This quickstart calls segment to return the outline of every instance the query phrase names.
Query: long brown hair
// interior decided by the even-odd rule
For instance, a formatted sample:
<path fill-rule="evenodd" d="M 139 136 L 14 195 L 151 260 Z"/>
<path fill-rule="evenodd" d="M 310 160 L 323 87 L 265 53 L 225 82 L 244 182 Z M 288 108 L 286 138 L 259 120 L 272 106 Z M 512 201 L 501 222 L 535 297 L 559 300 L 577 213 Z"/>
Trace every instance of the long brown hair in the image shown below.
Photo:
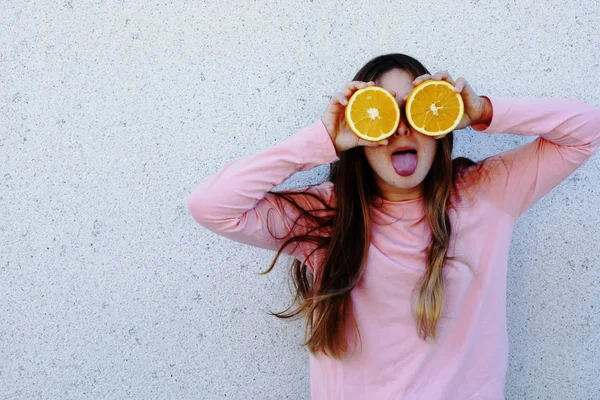
<path fill-rule="evenodd" d="M 300 191 L 270 192 L 288 203 L 300 213 L 293 228 L 300 226 L 304 227 L 302 235 L 289 237 L 283 244 L 265 274 L 272 270 L 284 248 L 293 245 L 298 246 L 303 243 L 311 243 L 313 250 L 308 257 L 319 251 L 323 252 L 322 261 L 315 269 L 314 277 L 304 261 L 296 259 L 292 262 L 291 273 L 296 293 L 293 304 L 281 313 L 271 313 L 280 318 L 306 316 L 305 344 L 313 354 L 319 351 L 339 359 L 348 351 L 347 329 L 350 323 L 356 334 L 360 337 L 357 326 L 352 316 L 350 292 L 361 279 L 370 242 L 370 207 L 374 205 L 378 191 L 374 177 L 374 173 L 367 160 L 362 147 L 357 147 L 339 154 L 339 161 L 332 163 L 328 180 L 334 184 L 335 205 L 331 206 L 317 195 Z M 450 197 L 457 173 L 463 168 L 475 163 L 463 157 L 452 161 L 453 133 L 437 141 L 436 155 L 432 167 L 424 181 L 423 194 L 425 217 L 431 230 L 431 239 L 427 251 L 425 272 L 415 292 L 414 311 L 418 334 L 422 339 L 435 338 L 437 323 L 440 317 L 445 298 L 442 268 L 446 260 L 451 234 L 451 226 L 448 211 L 451 206 Z M 420 62 L 409 56 L 401 54 L 388 54 L 374 58 L 361 68 L 352 80 L 359 81 L 376 81 L 389 70 L 400 69 L 407 72 L 415 78 L 429 72 Z M 298 195 L 311 196 L 318 200 L 322 206 L 311 210 L 305 210 L 296 200 Z"/>

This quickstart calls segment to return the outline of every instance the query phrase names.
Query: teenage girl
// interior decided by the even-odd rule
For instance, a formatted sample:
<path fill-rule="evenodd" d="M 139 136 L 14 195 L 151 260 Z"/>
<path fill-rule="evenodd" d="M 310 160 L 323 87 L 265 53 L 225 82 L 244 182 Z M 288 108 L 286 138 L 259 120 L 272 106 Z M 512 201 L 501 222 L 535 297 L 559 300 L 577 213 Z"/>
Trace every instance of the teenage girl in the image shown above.
<path fill-rule="evenodd" d="M 232 240 L 279 251 L 268 272 L 282 252 L 293 255 L 292 274 L 297 292 L 294 310 L 278 317 L 301 315 L 306 318 L 306 343 L 309 350 L 312 399 L 378 400 L 503 399 L 508 357 L 506 314 L 507 259 L 513 226 L 527 209 L 582 165 L 600 145 L 600 109 L 579 101 L 566 99 L 517 99 L 478 96 L 463 78 L 454 81 L 446 71 L 431 75 L 420 62 L 403 54 L 388 54 L 369 61 L 346 87 L 332 98 L 322 118 L 272 148 L 235 161 L 200 184 L 189 197 L 189 209 L 194 219 L 205 227 Z M 372 84 L 386 88 L 396 96 L 401 109 L 413 87 L 428 79 L 445 80 L 453 84 L 464 100 L 465 114 L 457 129 L 469 127 L 489 135 L 503 132 L 538 137 L 531 143 L 476 163 L 464 158 L 452 159 L 453 133 L 439 139 L 417 133 L 402 116 L 396 135 L 377 143 L 362 141 L 349 130 L 344 120 L 344 108 L 354 91 Z M 331 164 L 330 176 L 325 183 L 291 191 L 271 191 L 291 175 L 324 164 Z"/>

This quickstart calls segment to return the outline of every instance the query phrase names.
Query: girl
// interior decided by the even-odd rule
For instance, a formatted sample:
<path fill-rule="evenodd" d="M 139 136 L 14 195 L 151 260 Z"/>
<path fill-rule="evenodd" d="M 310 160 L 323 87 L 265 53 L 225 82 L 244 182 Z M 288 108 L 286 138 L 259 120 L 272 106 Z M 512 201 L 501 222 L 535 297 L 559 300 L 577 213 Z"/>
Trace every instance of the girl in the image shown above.
<path fill-rule="evenodd" d="M 505 295 L 508 253 L 512 230 L 521 214 L 584 163 L 600 144 L 600 110 L 579 101 L 562 99 L 511 99 L 478 96 L 462 77 L 455 82 L 446 71 L 431 75 L 419 61 L 400 53 L 375 57 L 361 69 L 343 91 L 332 97 L 322 118 L 281 143 L 258 154 L 235 161 L 199 185 L 189 197 L 189 209 L 195 220 L 210 230 L 237 241 L 279 251 L 268 272 L 282 252 L 292 255 L 297 309 L 279 317 L 302 315 L 306 318 L 306 343 L 310 351 L 312 399 L 380 400 L 419 399 L 503 399 L 508 356 Z M 438 140 L 415 132 L 403 116 L 395 136 L 378 143 L 365 142 L 353 134 L 344 123 L 344 108 L 353 92 L 368 85 L 378 85 L 392 92 L 402 107 L 413 87 L 428 79 L 445 80 L 453 84 L 465 102 L 465 115 L 457 129 L 469 127 L 487 133 L 509 132 L 524 136 L 539 136 L 534 142 L 476 163 L 463 158 L 452 160 L 453 133 Z M 275 192 L 271 190 L 294 173 L 332 163 L 328 182 L 293 191 Z"/>

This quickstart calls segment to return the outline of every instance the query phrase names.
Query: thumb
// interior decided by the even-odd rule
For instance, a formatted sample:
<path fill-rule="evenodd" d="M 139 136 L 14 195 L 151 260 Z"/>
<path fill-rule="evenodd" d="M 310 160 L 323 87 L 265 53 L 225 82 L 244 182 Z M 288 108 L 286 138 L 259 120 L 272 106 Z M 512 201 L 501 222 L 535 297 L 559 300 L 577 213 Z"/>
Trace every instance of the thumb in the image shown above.
<path fill-rule="evenodd" d="M 369 141 L 363 139 L 359 139 L 358 141 L 358 145 L 360 146 L 369 147 L 378 147 L 386 145 L 390 142 L 386 139 L 377 142 Z"/>

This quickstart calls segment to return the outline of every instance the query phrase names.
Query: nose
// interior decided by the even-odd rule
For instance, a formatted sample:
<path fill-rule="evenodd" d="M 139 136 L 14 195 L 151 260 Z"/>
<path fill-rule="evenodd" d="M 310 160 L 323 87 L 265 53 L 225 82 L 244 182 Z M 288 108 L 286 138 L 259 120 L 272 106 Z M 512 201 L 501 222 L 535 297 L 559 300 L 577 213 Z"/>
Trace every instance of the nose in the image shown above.
<path fill-rule="evenodd" d="M 403 135 L 401 136 L 407 135 L 410 131 L 408 124 L 405 118 L 401 117 L 400 120 L 397 130 L 395 133 L 396 137 L 397 136 Z"/>

